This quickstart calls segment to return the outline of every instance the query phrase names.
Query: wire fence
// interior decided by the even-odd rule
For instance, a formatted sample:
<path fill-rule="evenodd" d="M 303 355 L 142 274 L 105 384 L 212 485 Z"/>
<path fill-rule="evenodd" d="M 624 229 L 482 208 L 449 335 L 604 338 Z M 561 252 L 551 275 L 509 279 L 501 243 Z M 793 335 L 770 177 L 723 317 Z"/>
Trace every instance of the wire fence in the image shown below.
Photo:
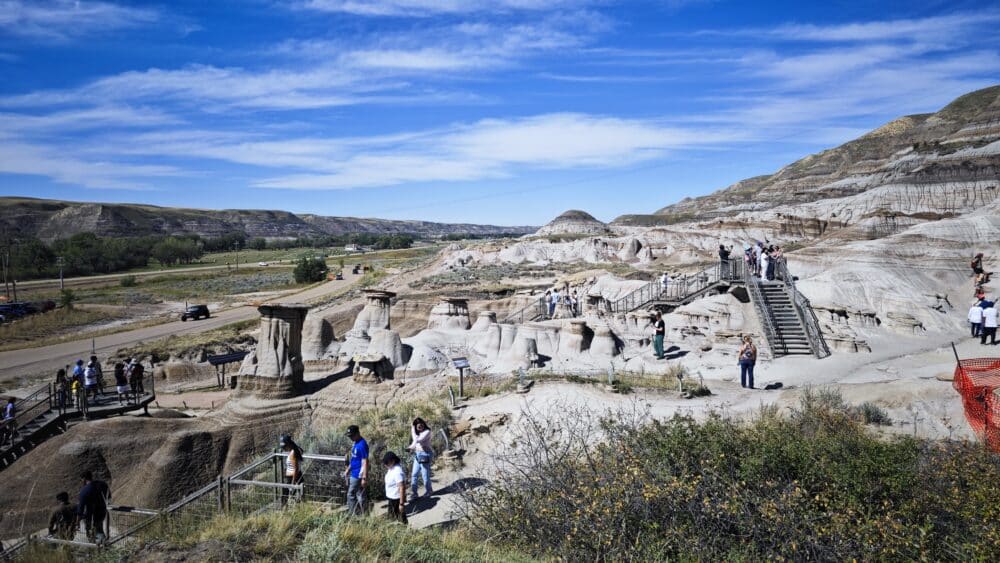
<path fill-rule="evenodd" d="M 92 551 L 106 547 L 131 547 L 146 541 L 182 537 L 224 514 L 243 516 L 259 514 L 280 509 L 293 503 L 305 502 L 326 504 L 343 503 L 346 499 L 346 485 L 342 477 L 346 461 L 343 456 L 303 454 L 302 479 L 295 483 L 285 482 L 284 469 L 288 453 L 271 453 L 227 476 L 222 476 L 162 510 L 109 505 L 109 517 L 105 522 L 105 540 L 101 544 L 88 540 L 65 540 L 53 537 L 29 537 L 4 546 L 0 554 L 0 561 L 34 561 L 45 558 L 51 550 L 69 550 L 76 559 L 89 559 Z"/>

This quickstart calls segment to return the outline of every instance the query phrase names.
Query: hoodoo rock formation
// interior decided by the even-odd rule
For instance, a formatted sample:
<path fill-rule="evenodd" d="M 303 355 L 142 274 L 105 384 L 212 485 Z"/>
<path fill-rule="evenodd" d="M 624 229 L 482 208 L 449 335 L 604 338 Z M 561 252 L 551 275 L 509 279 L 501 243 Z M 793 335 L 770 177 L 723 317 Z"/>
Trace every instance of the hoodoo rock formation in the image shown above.
<path fill-rule="evenodd" d="M 257 346 L 250 362 L 246 362 L 240 372 L 238 390 L 243 393 L 271 399 L 277 399 L 291 397 L 298 393 L 302 387 L 304 367 L 302 356 L 302 327 L 310 306 L 297 304 L 263 304 L 258 309 L 261 314 L 261 328 Z"/>

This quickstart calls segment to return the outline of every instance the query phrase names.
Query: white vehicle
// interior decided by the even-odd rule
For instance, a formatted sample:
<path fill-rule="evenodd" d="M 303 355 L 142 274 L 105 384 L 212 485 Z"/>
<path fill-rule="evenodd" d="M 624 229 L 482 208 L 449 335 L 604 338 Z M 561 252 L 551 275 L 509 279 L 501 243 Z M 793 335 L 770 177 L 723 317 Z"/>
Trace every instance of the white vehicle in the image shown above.
<path fill-rule="evenodd" d="M 259 262 L 259 266 L 262 267 L 267 267 L 269 264 L 266 262 Z"/>

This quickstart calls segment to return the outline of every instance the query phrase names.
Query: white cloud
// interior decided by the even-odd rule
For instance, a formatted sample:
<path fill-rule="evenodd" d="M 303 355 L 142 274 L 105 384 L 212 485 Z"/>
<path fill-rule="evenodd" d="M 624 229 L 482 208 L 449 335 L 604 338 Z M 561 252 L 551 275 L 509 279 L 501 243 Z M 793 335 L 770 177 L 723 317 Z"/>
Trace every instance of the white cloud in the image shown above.
<path fill-rule="evenodd" d="M 140 26 L 156 22 L 159 18 L 159 13 L 153 9 L 129 7 L 101 1 L 75 0 L 0 0 L 0 31 L 10 35 L 49 40 L 63 40 L 103 31 Z"/>
<path fill-rule="evenodd" d="M 326 173 L 295 174 L 261 180 L 255 184 L 259 187 L 299 189 L 340 189 L 383 186 L 415 182 L 442 181 L 468 181 L 508 176 L 525 167 L 539 169 L 561 169 L 583 167 L 618 167 L 663 156 L 670 150 L 698 147 L 734 140 L 732 136 L 720 132 L 696 131 L 670 127 L 655 121 L 622 119 L 582 114 L 548 114 L 522 119 L 493 119 L 413 136 L 409 143 L 369 143 L 367 149 L 344 158 L 330 158 L 318 168 L 328 169 Z"/>
<path fill-rule="evenodd" d="M 994 10 L 981 11 L 915 19 L 903 19 L 852 23 L 836 25 L 791 24 L 779 26 L 769 30 L 746 31 L 749 33 L 760 33 L 772 37 L 791 40 L 828 42 L 843 41 L 874 41 L 907 40 L 924 42 L 955 39 L 962 30 L 979 26 L 993 26 L 1000 21 L 1000 11 Z"/>
<path fill-rule="evenodd" d="M 422 17 L 440 14 L 460 14 L 478 12 L 537 11 L 567 8 L 596 3 L 595 1 L 575 0 L 306 0 L 298 4 L 301 8 L 326 12 L 336 12 L 364 16 L 397 16 Z"/>
<path fill-rule="evenodd" d="M 75 152 L 70 148 L 63 149 L 47 146 L 41 146 L 15 141 L 8 142 L 0 141 L 0 173 L 46 176 L 57 182 L 93 188 L 140 190 L 154 187 L 148 180 L 152 178 L 179 175 L 180 171 L 170 166 L 132 164 L 107 160 L 84 160 L 74 157 Z"/>

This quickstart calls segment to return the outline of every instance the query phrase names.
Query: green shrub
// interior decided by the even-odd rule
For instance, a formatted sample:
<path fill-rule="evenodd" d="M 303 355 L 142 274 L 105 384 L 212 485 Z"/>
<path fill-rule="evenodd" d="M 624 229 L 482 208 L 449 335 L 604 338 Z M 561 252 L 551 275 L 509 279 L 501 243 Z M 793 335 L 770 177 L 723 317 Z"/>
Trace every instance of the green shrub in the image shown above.
<path fill-rule="evenodd" d="M 72 310 L 76 301 L 76 296 L 74 292 L 70 289 L 63 289 L 60 291 L 59 302 L 59 306 L 68 310 Z"/>
<path fill-rule="evenodd" d="M 328 272 L 328 268 L 324 260 L 310 257 L 302 257 L 298 262 L 294 269 L 293 274 L 296 283 L 313 283 L 325 280 Z"/>
<path fill-rule="evenodd" d="M 133 287 L 137 285 L 137 280 L 136 276 L 132 275 L 128 275 L 120 278 L 120 287 Z"/>
<path fill-rule="evenodd" d="M 884 409 L 871 402 L 864 402 L 856 409 L 866 424 L 879 425 L 892 425 L 893 421 L 889 416 Z"/>
<path fill-rule="evenodd" d="M 500 471 L 481 489 L 467 495 L 467 513 L 481 538 L 504 537 L 515 549 L 572 560 L 964 560 L 1000 560 L 1000 486 L 998 457 L 977 444 L 927 441 L 903 436 L 887 440 L 871 435 L 835 392 L 807 391 L 792 416 L 779 416 L 777 409 L 764 409 L 748 422 L 713 414 L 702 422 L 683 415 L 646 424 L 622 413 L 602 421 L 603 443 L 575 426 L 575 420 L 593 418 L 593 413 L 562 412 L 557 424 L 529 414 L 520 430 L 507 439 L 520 445 L 517 455 L 496 456 Z"/>

